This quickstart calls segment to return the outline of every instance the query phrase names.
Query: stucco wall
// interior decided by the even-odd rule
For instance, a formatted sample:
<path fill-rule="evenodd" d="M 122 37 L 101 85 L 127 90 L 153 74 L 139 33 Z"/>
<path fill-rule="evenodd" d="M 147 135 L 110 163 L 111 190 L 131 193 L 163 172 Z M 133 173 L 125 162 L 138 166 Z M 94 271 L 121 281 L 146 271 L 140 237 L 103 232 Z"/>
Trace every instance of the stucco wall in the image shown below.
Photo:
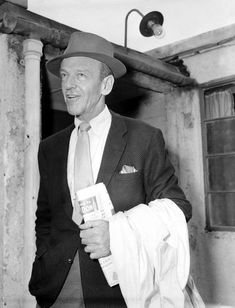
<path fill-rule="evenodd" d="M 202 84 L 205 83 L 209 83 L 215 81 L 227 80 L 235 77 L 235 56 L 234 58 L 235 50 L 235 40 L 225 45 L 220 46 L 217 48 L 207 50 L 196 55 L 185 57 L 184 62 L 188 68 L 191 73 L 192 77 L 196 79 L 198 83 Z"/>
<path fill-rule="evenodd" d="M 209 301 L 235 306 L 235 277 L 233 274 L 235 271 L 235 232 L 203 232 L 204 224 L 200 228 L 198 239 L 193 252 L 195 273 L 197 275 L 201 285 L 202 292 L 207 300 Z M 235 73 L 234 58 L 234 42 L 230 42 L 230 43 L 216 49 L 209 50 L 204 53 L 195 55 L 187 58 L 185 62 L 190 68 L 200 83 L 207 83 L 211 85 L 227 81 L 234 80 Z M 192 223 L 192 228 L 194 228 L 198 225 L 198 221 L 194 220 Z M 205 210 L 200 212 L 205 216 Z"/>
<path fill-rule="evenodd" d="M 178 171 L 179 178 L 182 186 L 193 207 L 193 217 L 189 223 L 189 227 L 191 254 L 191 270 L 197 286 L 205 302 L 208 303 L 228 305 L 235 305 L 235 278 L 231 273 L 235 273 L 235 234 L 232 232 L 205 232 L 205 225 L 204 178 L 203 169 L 203 160 L 202 151 L 199 90 L 181 91 L 178 90 L 167 96 L 167 132 L 166 137 L 170 152 L 172 156 L 172 160 Z"/>
<path fill-rule="evenodd" d="M 179 178 L 180 183 L 193 207 L 193 217 L 189 223 L 189 229 L 191 253 L 191 268 L 192 274 L 200 293 L 207 304 L 224 305 L 229 305 L 235 307 L 235 232 L 209 232 L 205 231 L 204 177 L 203 166 L 202 141 L 200 113 L 200 94 L 198 89 L 179 89 L 165 95 L 165 99 L 158 101 L 153 100 L 144 105 L 143 112 L 139 117 L 148 120 L 148 115 L 151 114 L 151 124 L 162 127 L 169 152 Z M 219 81 L 231 80 L 235 76 L 234 55 L 234 45 L 232 44 L 216 49 L 208 50 L 204 53 L 184 58 L 184 61 L 195 78 L 201 83 L 218 84 Z M 160 106 L 154 106 L 160 102 Z"/>
<path fill-rule="evenodd" d="M 205 226 L 205 212 L 202 155 L 201 131 L 199 108 L 200 96 L 197 90 L 185 91 L 176 91 L 167 96 L 166 100 L 167 110 L 167 142 L 173 157 L 173 161 L 179 171 L 182 186 L 193 205 L 193 217 L 189 224 L 191 248 L 191 256 L 193 276 L 196 282 L 202 296 L 207 303 L 235 306 L 235 232 L 207 232 L 204 230 Z M 201 35 L 154 50 L 152 55 L 162 58 L 172 56 L 178 51 L 191 74 L 201 86 L 205 87 L 234 82 L 235 78 L 235 69 L 234 54 L 235 50 L 234 29 L 234 24 L 224 28 L 218 29 Z M 185 127 L 184 123 L 187 118 L 189 128 Z M 187 171 L 186 165 L 190 166 Z M 191 108 L 192 112 L 187 112 Z M 198 48 L 199 52 L 195 52 Z"/>
<path fill-rule="evenodd" d="M 149 92 L 147 96 L 142 100 L 140 105 L 139 106 L 136 116 L 143 121 L 144 121 L 153 126 L 161 129 L 164 135 L 165 135 L 166 131 L 166 102 L 165 104 L 166 99 L 165 95 L 162 93 L 158 93 L 150 91 Z M 156 120 L 157 117 L 157 122 Z"/>
<path fill-rule="evenodd" d="M 0 111 L 0 145 L 0 169 L 1 173 L 0 182 L 0 266 L 0 307 L 22 307 L 23 282 L 23 271 L 24 227 L 24 123 L 24 69 L 20 62 L 22 51 L 22 46 L 16 37 L 0 34 Z"/>

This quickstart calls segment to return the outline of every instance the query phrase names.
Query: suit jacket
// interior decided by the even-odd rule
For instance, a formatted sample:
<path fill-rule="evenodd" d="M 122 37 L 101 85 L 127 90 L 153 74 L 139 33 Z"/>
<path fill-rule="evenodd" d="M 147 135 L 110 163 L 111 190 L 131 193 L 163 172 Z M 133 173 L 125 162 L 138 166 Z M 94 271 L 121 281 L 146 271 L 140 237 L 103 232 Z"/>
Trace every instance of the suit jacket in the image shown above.
<path fill-rule="evenodd" d="M 80 267 L 84 299 L 86 307 L 98 307 L 98 302 L 103 307 L 111 307 L 111 301 L 118 307 L 125 306 L 118 286 L 112 288 L 108 286 L 98 262 L 90 259 L 80 243 L 79 228 L 72 220 L 72 205 L 67 180 L 67 161 L 70 136 L 74 126 L 72 125 L 64 130 L 40 142 L 38 157 L 40 174 L 40 185 L 38 197 L 38 205 L 36 215 L 36 256 L 33 265 L 32 274 L 29 285 L 29 290 L 36 298 L 41 307 L 50 307 L 57 297 L 63 285 L 77 251 L 79 252 Z M 191 206 L 178 184 L 173 167 L 168 158 L 163 138 L 161 131 L 142 122 L 112 113 L 112 122 L 106 143 L 98 176 L 97 183 L 103 182 L 106 186 L 114 206 L 115 212 L 127 210 L 141 203 L 147 204 L 157 198 L 168 198 L 174 201 L 183 211 L 187 221 L 191 216 Z M 123 165 L 134 166 L 137 172 L 124 174 L 120 174 Z"/>

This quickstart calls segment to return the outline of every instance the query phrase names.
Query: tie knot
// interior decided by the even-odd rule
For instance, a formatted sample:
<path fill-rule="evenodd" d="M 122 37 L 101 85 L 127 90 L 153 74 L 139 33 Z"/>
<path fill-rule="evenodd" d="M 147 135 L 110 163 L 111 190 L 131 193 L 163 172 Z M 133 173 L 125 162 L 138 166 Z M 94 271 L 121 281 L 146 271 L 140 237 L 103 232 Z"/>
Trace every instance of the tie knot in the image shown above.
<path fill-rule="evenodd" d="M 91 127 L 89 123 L 90 122 L 81 122 L 79 128 L 81 131 L 88 131 Z"/>

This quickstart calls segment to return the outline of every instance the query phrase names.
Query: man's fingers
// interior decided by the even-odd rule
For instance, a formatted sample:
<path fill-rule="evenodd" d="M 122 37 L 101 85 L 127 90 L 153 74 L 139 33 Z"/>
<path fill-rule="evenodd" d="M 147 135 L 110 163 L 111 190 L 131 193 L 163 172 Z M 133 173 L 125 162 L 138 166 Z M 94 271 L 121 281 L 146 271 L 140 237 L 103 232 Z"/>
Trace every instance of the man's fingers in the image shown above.
<path fill-rule="evenodd" d="M 92 238 L 93 233 L 94 235 L 94 230 L 92 229 L 87 229 L 80 231 L 80 237 L 81 239 L 85 239 Z"/>
<path fill-rule="evenodd" d="M 96 238 L 91 238 L 89 237 L 85 238 L 87 237 L 83 238 L 81 236 L 81 243 L 84 245 L 97 245 L 98 242 Z"/>
<path fill-rule="evenodd" d="M 95 253 L 93 252 L 97 251 L 97 247 L 94 245 L 88 245 L 84 247 L 84 251 L 87 253 Z"/>
<path fill-rule="evenodd" d="M 84 247 L 84 251 L 89 254 L 90 254 L 90 258 L 93 259 L 98 259 L 102 257 L 110 255 L 110 251 L 108 249 L 104 249 L 101 247 L 99 247 L 95 245 L 89 245 Z"/>
<path fill-rule="evenodd" d="M 86 246 L 84 248 L 85 252 L 89 253 L 91 259 L 98 259 L 98 258 L 106 256 L 110 254 L 110 249 L 109 228 L 109 222 L 104 220 L 97 220 L 93 221 L 89 221 L 81 225 L 80 226 L 81 231 L 80 232 L 81 243 Z"/>
<path fill-rule="evenodd" d="M 79 225 L 79 228 L 83 230 L 84 230 L 88 229 L 93 228 L 100 225 L 103 221 L 104 220 L 95 220 L 91 221 L 88 221 L 85 223 Z"/>
<path fill-rule="evenodd" d="M 98 259 L 102 257 L 102 255 L 98 253 L 90 253 L 90 259 Z"/>

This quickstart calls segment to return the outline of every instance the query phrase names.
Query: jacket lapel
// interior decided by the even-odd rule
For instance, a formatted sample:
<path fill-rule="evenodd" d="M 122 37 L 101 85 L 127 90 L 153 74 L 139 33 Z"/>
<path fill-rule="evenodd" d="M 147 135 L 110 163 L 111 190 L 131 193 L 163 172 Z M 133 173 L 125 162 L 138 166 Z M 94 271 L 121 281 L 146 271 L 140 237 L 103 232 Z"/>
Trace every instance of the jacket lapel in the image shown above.
<path fill-rule="evenodd" d="M 74 125 L 72 125 L 66 129 L 63 135 L 61 135 L 61 139 L 59 141 L 59 148 L 57 149 L 58 153 L 57 168 L 58 179 L 58 183 L 62 183 L 61 192 L 62 199 L 64 206 L 65 211 L 67 215 L 71 217 L 72 215 L 72 205 L 71 200 L 70 193 L 67 180 L 67 166 L 68 154 L 70 137 L 73 129 L 74 129 Z"/>
<path fill-rule="evenodd" d="M 101 164 L 96 183 L 103 182 L 107 187 L 109 184 L 112 177 L 113 176 L 119 162 L 126 146 L 126 136 L 127 128 L 124 120 L 117 115 L 115 113 L 111 112 L 112 117 L 112 121 L 109 133 L 107 139 L 102 159 Z"/>
<path fill-rule="evenodd" d="M 103 155 L 96 183 L 104 182 L 103 183 L 108 186 L 120 160 L 125 149 L 126 145 L 126 136 L 127 128 L 125 123 L 123 119 L 116 114 L 111 112 L 112 117 L 112 121 L 110 129 L 105 146 Z M 61 134 L 60 145 L 60 149 L 58 149 L 58 159 L 57 163 L 58 171 L 58 178 L 62 179 L 61 184 L 62 182 L 62 198 L 64 205 L 64 209 L 66 213 L 69 217 L 72 217 L 72 205 L 71 200 L 70 193 L 67 180 L 67 165 L 69 144 L 70 136 L 74 127 L 72 124 L 65 132 L 63 136 Z"/>

